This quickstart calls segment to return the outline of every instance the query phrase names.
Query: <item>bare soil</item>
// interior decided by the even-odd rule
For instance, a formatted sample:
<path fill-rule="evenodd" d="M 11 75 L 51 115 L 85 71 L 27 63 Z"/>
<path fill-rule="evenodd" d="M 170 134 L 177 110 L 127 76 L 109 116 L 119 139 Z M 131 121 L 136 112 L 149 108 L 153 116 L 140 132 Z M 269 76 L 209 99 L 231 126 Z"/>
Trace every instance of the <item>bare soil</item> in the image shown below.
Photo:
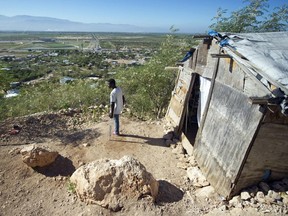
<path fill-rule="evenodd" d="M 151 215 L 265 215 L 275 215 L 271 213 L 264 213 L 252 208 L 235 208 L 228 210 L 223 209 L 224 202 L 218 197 L 199 199 L 193 195 L 195 190 L 189 183 L 186 176 L 186 170 L 176 167 L 180 156 L 172 152 L 172 148 L 166 146 L 162 137 L 163 133 L 164 120 L 144 122 L 121 117 L 121 136 L 112 136 L 109 129 L 114 126 L 112 120 L 107 117 L 103 117 L 100 122 L 77 124 L 77 118 L 58 114 L 40 114 L 10 120 L 0 123 L 0 154 L 1 158 L 0 167 L 0 215 L 41 215 Z M 79 166 L 101 158 L 119 159 L 125 155 L 129 155 L 139 160 L 146 168 L 160 183 L 159 194 L 155 204 L 142 200 L 124 207 L 120 212 L 113 212 L 97 205 L 82 203 L 69 187 L 69 177 Z M 50 167 L 32 169 L 22 162 L 22 158 L 19 152 L 22 148 L 31 144 L 46 146 L 53 150 L 58 151 L 60 155 Z M 11 134 L 14 125 L 21 127 L 20 133 Z"/>

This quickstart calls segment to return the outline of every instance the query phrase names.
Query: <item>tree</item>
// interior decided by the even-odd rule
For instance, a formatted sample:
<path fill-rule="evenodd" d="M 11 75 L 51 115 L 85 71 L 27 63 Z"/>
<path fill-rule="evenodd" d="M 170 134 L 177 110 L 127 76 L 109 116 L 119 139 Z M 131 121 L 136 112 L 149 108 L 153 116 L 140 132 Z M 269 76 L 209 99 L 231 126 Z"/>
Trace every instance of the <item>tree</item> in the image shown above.
<path fill-rule="evenodd" d="M 280 7 L 277 7 L 273 10 L 276 12 L 274 12 L 270 15 L 271 16 L 266 18 L 261 27 L 261 31 L 267 31 L 271 32 L 280 31 L 285 31 L 287 30 L 288 14 L 288 5 L 284 5 Z"/>
<path fill-rule="evenodd" d="M 276 31 L 283 31 L 287 30 L 288 25 L 287 12 L 287 5 L 284 4 L 281 8 L 274 8 L 275 12 L 271 14 L 268 13 L 269 3 L 268 5 L 268 0 L 244 0 L 243 3 L 249 3 L 241 9 L 231 12 L 230 16 L 227 17 L 227 10 L 223 10 L 222 8 L 218 8 L 216 16 L 212 20 L 217 21 L 210 26 L 213 30 L 220 32 L 233 32 L 237 33 L 246 32 L 253 32 Z"/>

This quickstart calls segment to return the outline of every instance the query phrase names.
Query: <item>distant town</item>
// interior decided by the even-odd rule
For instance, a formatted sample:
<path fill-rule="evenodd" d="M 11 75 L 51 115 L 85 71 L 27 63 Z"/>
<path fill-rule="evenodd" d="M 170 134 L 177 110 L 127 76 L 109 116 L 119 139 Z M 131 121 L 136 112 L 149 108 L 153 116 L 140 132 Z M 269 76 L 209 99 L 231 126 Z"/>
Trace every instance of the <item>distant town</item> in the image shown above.
<path fill-rule="evenodd" d="M 6 98 L 16 96 L 19 92 L 18 87 L 24 84 L 34 84 L 49 79 L 63 83 L 76 79 L 100 79 L 116 73 L 119 68 L 141 66 L 150 59 L 152 55 L 156 53 L 165 36 L 164 34 L 145 34 L 123 33 L 82 33 L 72 32 L 68 33 L 58 32 L 49 33 L 45 32 L 0 32 L 0 65 L 1 75 L 7 78 L 10 82 L 3 90 Z M 182 35 L 179 37 L 186 37 Z"/>

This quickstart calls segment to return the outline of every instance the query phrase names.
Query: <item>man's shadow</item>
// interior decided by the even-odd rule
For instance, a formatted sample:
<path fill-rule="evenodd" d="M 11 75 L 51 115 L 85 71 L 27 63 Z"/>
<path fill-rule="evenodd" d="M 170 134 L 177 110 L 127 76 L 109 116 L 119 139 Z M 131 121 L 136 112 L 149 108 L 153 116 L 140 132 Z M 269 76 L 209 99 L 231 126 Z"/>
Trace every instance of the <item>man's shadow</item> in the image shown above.
<path fill-rule="evenodd" d="M 155 138 L 142 136 L 138 135 L 126 134 L 121 134 L 113 138 L 112 141 L 122 142 L 129 143 L 140 143 L 142 144 L 143 142 L 148 144 L 151 145 L 164 147 L 168 147 L 165 143 L 165 139 L 161 138 Z M 142 142 L 130 140 L 129 141 L 125 140 L 121 140 L 122 137 L 126 138 L 130 138 L 141 139 L 146 140 Z"/>

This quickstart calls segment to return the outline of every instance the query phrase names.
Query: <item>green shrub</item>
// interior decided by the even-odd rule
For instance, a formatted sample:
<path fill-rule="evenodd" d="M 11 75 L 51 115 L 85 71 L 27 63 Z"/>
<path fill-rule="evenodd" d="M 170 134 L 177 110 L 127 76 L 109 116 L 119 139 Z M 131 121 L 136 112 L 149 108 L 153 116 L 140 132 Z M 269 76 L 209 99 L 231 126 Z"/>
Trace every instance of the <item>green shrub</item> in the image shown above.
<path fill-rule="evenodd" d="M 9 98 L 1 98 L 0 101 L 1 104 L 0 109 L 0 120 L 3 120 L 9 117 L 14 117 L 26 115 L 35 113 L 39 112 L 50 111 L 57 111 L 61 109 L 74 108 L 80 108 L 84 109 L 90 106 L 103 104 L 107 104 L 109 101 L 109 95 L 108 89 L 103 81 L 95 82 L 79 80 L 76 80 L 68 84 L 65 84 L 46 82 L 33 86 L 28 86 L 21 88 L 20 96 Z"/>

